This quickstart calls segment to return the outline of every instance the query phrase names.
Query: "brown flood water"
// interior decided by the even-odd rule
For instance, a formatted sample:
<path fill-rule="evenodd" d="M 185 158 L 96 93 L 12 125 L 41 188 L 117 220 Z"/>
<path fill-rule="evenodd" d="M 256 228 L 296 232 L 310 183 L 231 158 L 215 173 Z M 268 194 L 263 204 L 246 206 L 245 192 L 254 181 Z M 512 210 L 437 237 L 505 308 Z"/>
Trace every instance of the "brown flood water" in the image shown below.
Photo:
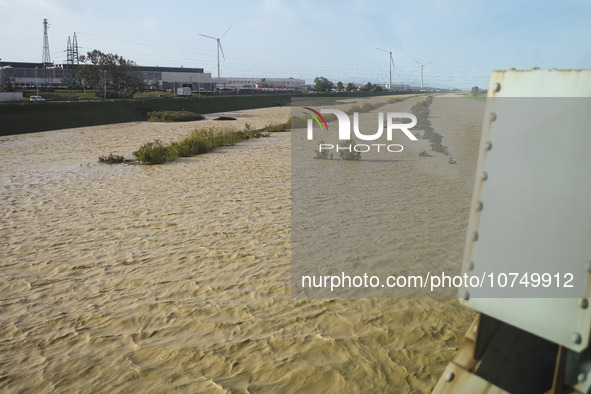
<path fill-rule="evenodd" d="M 3 138 L 0 147 L 0 392 L 163 392 L 177 390 L 188 392 L 429 392 L 458 347 L 474 314 L 455 300 L 414 299 L 295 299 L 290 296 L 290 135 L 281 133 L 161 166 L 94 165 L 98 155 L 112 152 L 128 155 L 142 143 L 158 138 L 166 141 L 180 138 L 194 128 L 214 123 L 209 121 L 179 125 L 138 123 L 56 131 Z M 465 98 L 467 114 L 449 113 L 444 100 L 436 98 L 431 106 L 432 124 L 437 128 L 463 117 L 454 135 L 445 135 L 447 145 L 454 146 L 461 170 L 470 173 L 475 169 L 484 102 Z M 239 126 L 248 123 L 256 127 L 288 119 L 289 107 L 233 112 Z M 468 212 L 450 237 L 448 259 L 461 258 Z M 452 197 L 469 206 L 472 183 L 458 181 Z M 429 158 L 448 165 L 446 157 Z"/>

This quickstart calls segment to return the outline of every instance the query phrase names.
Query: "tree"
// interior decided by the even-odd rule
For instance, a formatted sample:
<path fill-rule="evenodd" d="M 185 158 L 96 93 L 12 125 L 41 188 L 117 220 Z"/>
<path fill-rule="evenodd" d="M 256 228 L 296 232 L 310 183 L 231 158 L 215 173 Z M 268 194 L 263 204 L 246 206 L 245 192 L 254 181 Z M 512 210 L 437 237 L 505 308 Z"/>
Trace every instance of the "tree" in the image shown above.
<path fill-rule="evenodd" d="M 340 92 L 344 90 L 344 86 L 342 82 L 340 81 L 338 82 L 337 83 L 337 88 L 336 86 L 337 92 Z"/>
<path fill-rule="evenodd" d="M 93 50 L 92 52 L 88 52 L 86 57 L 80 57 L 85 64 L 78 67 L 78 76 L 84 83 L 92 88 L 97 96 L 103 97 L 105 86 L 109 97 L 119 98 L 126 97 L 132 97 L 134 93 L 142 89 L 144 84 L 143 79 L 140 74 L 137 66 L 133 61 L 127 60 L 116 54 L 107 54 L 97 50 Z"/>
<path fill-rule="evenodd" d="M 316 77 L 314 80 L 315 86 L 315 90 L 321 92 L 329 92 L 333 89 L 334 84 L 326 78 L 324 77 Z"/>
<path fill-rule="evenodd" d="M 14 87 L 13 87 L 11 78 L 2 71 L 1 75 L 0 87 L 0 91 L 3 91 L 10 92 L 14 91 Z"/>
<path fill-rule="evenodd" d="M 471 91 L 471 94 L 474 96 L 478 96 L 480 94 L 480 90 L 478 86 L 474 86 Z"/>
<path fill-rule="evenodd" d="M 160 82 L 156 79 L 155 79 L 150 82 L 150 88 L 153 90 L 159 90 L 161 87 Z"/>
<path fill-rule="evenodd" d="M 346 87 L 346 91 L 351 92 L 349 91 L 354 91 L 355 89 L 355 87 L 353 83 L 349 82 Z"/>
<path fill-rule="evenodd" d="M 362 91 L 370 91 L 372 89 L 373 85 L 372 86 L 371 82 L 366 83 L 368 84 L 363 85 L 360 89 Z"/>

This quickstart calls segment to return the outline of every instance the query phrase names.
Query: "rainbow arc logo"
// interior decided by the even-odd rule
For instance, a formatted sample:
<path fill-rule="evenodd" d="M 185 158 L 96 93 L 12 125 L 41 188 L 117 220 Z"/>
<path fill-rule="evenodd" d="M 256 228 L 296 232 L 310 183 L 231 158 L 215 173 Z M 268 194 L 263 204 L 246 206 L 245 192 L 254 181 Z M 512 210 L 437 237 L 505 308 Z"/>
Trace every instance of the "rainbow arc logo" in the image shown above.
<path fill-rule="evenodd" d="M 328 127 L 326 122 L 323 116 L 317 111 L 309 107 L 302 107 L 314 113 L 302 112 L 305 114 L 310 116 L 314 119 L 321 129 L 321 130 L 326 129 L 324 130 L 328 131 Z M 324 127 L 323 127 L 322 122 L 324 125 Z M 322 120 L 321 124 L 320 120 Z"/>

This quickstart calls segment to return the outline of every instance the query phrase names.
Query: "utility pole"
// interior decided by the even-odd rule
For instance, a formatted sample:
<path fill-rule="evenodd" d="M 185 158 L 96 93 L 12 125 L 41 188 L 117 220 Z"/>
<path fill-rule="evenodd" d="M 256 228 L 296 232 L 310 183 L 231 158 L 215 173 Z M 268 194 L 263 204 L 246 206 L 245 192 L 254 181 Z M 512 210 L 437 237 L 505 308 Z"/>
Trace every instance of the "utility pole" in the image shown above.
<path fill-rule="evenodd" d="M 49 83 L 49 72 L 48 68 L 51 64 L 50 52 L 49 48 L 48 35 L 48 20 L 44 18 L 43 22 L 44 28 L 43 47 L 42 60 L 44 72 L 44 83 L 46 87 Z"/>
<path fill-rule="evenodd" d="M 77 65 L 79 65 L 79 51 L 76 34 L 74 31 L 73 35 L 72 48 L 72 52 L 73 62 Z"/>
<path fill-rule="evenodd" d="M 66 67 L 64 75 L 65 75 L 65 79 L 69 89 L 71 90 L 72 88 L 73 82 L 72 84 L 73 76 L 73 68 L 72 45 L 70 36 L 68 36 L 66 55 L 67 60 L 66 61 Z"/>

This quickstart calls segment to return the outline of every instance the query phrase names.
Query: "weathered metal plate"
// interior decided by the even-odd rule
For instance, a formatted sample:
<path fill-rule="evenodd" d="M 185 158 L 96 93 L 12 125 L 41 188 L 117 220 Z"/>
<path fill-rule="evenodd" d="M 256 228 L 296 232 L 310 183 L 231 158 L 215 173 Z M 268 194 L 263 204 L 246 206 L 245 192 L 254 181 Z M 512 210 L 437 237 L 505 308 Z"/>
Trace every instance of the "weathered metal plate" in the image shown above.
<path fill-rule="evenodd" d="M 492 71 L 482 135 L 478 167 L 474 190 L 464 257 L 463 272 L 477 276 L 504 273 L 533 273 L 560 274 L 561 284 L 565 273 L 572 273 L 573 288 L 559 288 L 553 275 L 550 287 L 540 286 L 465 288 L 459 294 L 468 296 L 467 305 L 481 312 L 573 350 L 580 351 L 588 346 L 591 327 L 591 315 L 584 306 L 588 303 L 591 288 L 586 265 L 591 259 L 591 99 L 591 70 L 544 70 L 514 71 Z"/>
<path fill-rule="evenodd" d="M 451 362 L 450 362 L 444 371 L 440 379 L 433 390 L 433 394 L 444 394 L 467 393 L 496 394 L 508 394 L 508 392 L 492 384 L 484 379 L 465 369 Z"/>

